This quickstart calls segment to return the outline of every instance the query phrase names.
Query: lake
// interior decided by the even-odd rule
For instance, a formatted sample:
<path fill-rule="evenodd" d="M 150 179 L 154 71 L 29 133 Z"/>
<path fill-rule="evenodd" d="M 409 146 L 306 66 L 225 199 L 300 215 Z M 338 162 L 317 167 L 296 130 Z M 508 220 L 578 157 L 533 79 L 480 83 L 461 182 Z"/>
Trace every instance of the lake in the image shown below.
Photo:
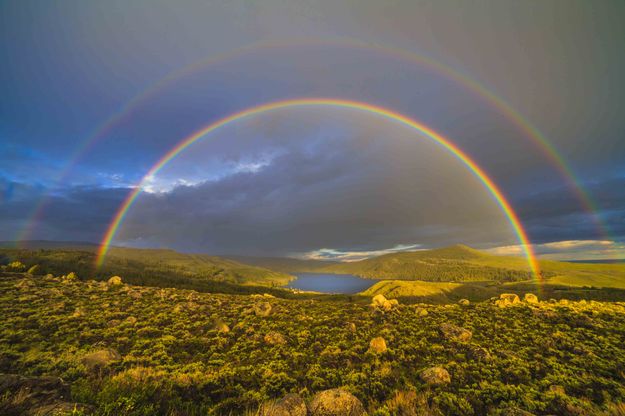
<path fill-rule="evenodd" d="M 288 288 L 326 293 L 354 294 L 365 290 L 377 282 L 378 280 L 362 278 L 354 275 L 344 274 L 330 274 L 308 273 L 291 273 L 298 278 L 294 280 L 285 286 Z"/>

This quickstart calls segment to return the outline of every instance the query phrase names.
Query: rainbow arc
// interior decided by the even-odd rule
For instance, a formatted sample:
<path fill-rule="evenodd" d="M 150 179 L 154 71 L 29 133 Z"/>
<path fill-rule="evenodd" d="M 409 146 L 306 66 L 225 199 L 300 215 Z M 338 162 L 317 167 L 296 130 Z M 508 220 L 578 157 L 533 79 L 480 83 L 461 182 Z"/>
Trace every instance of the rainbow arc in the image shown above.
<path fill-rule="evenodd" d="M 438 144 L 448 151 L 467 167 L 470 171 L 485 187 L 503 211 L 516 235 L 526 257 L 530 270 L 536 278 L 540 278 L 540 269 L 527 234 L 514 210 L 500 189 L 484 170 L 465 153 L 448 139 L 427 126 L 398 112 L 371 104 L 362 102 L 331 98 L 300 98 L 267 103 L 240 111 L 211 123 L 182 140 L 162 157 L 146 174 L 142 179 L 132 190 L 121 205 L 112 220 L 101 242 L 96 259 L 96 267 L 102 266 L 110 246 L 128 211 L 141 193 L 149 178 L 154 176 L 169 162 L 179 154 L 201 138 L 224 126 L 244 119 L 254 115 L 277 110 L 295 107 L 331 107 L 357 110 L 378 115 L 409 127 Z"/>
<path fill-rule="evenodd" d="M 581 206 L 593 220 L 601 237 L 609 238 L 610 233 L 597 214 L 597 206 L 569 166 L 556 149 L 542 133 L 520 113 L 503 99 L 486 87 L 461 71 L 425 55 L 386 45 L 365 42 L 355 39 L 341 37 L 329 39 L 304 39 L 285 41 L 263 41 L 248 45 L 201 60 L 171 72 L 149 86 L 124 104 L 108 118 L 95 128 L 87 138 L 77 147 L 66 166 L 55 181 L 59 183 L 65 178 L 80 159 L 99 142 L 109 135 L 113 129 L 132 115 L 140 105 L 177 80 L 204 68 L 242 56 L 253 51 L 306 46 L 332 46 L 359 49 L 382 54 L 427 68 L 434 73 L 439 74 L 479 97 L 488 103 L 500 113 L 537 147 L 565 181 L 575 195 Z M 29 238 L 44 212 L 48 200 L 44 197 L 33 209 L 25 226 L 16 238 L 18 242 Z"/>

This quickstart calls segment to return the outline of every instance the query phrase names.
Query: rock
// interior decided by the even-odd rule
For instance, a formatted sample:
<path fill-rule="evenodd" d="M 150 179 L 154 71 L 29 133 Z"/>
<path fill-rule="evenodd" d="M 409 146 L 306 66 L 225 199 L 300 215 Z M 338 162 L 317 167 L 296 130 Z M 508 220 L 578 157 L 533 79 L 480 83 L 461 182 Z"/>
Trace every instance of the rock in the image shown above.
<path fill-rule="evenodd" d="M 502 295 L 501 293 L 499 299 L 494 302 L 497 306 L 502 308 L 505 307 L 520 303 L 520 299 L 519 299 L 518 295 L 514 294 L 504 293 Z"/>
<path fill-rule="evenodd" d="M 113 286 L 122 285 L 123 283 L 122 278 L 119 276 L 112 276 L 112 277 L 108 279 L 107 284 L 109 286 Z"/>
<path fill-rule="evenodd" d="M 276 331 L 271 331 L 264 336 L 264 340 L 267 344 L 272 345 L 278 345 L 285 344 L 286 340 L 283 335 Z"/>
<path fill-rule="evenodd" d="M 470 305 L 470 301 L 467 299 L 462 299 L 458 301 L 458 304 L 462 306 L 468 306 Z"/>
<path fill-rule="evenodd" d="M 382 353 L 386 351 L 387 351 L 387 346 L 385 341 L 384 338 L 380 337 L 375 337 L 377 338 L 373 338 L 370 342 L 370 346 L 369 350 L 375 353 Z"/>
<path fill-rule="evenodd" d="M 367 414 L 360 400 L 350 393 L 344 390 L 338 388 L 323 391 L 316 394 L 310 402 L 309 408 L 311 416 L 361 416 Z"/>
<path fill-rule="evenodd" d="M 441 367 L 432 367 L 422 371 L 420 375 L 421 379 L 428 385 L 437 385 L 449 383 L 451 382 L 451 377 L 447 370 Z"/>
<path fill-rule="evenodd" d="M 271 314 L 272 308 L 271 304 L 267 302 L 261 302 L 263 303 L 258 303 L 254 305 L 253 310 L 254 308 L 254 313 L 258 316 L 265 317 L 269 316 Z"/>
<path fill-rule="evenodd" d="M 371 306 L 375 308 L 380 308 L 386 311 L 389 311 L 400 304 L 397 299 L 387 299 L 383 294 L 378 294 L 372 298 Z"/>
<path fill-rule="evenodd" d="M 382 294 L 377 294 L 379 295 L 375 295 L 372 299 L 372 303 L 371 304 L 372 306 L 383 307 L 384 303 L 388 301 L 387 300 L 386 297 Z"/>
<path fill-rule="evenodd" d="M 492 360 L 492 357 L 488 350 L 484 348 L 473 344 L 468 346 L 468 354 L 470 358 L 477 361 L 488 362 Z"/>
<path fill-rule="evenodd" d="M 470 340 L 472 336 L 472 332 L 464 328 L 456 326 L 452 324 L 444 323 L 439 326 L 439 330 L 443 337 L 448 340 L 465 342 Z"/>
<path fill-rule="evenodd" d="M 110 348 L 107 348 L 90 353 L 83 356 L 81 360 L 82 362 L 87 368 L 92 369 L 100 367 L 105 367 L 121 359 L 121 355 L 115 350 Z"/>
<path fill-rule="evenodd" d="M 531 293 L 526 293 L 523 298 L 523 301 L 527 303 L 536 304 L 540 303 L 537 296 Z"/>
<path fill-rule="evenodd" d="M 303 399 L 297 394 L 290 393 L 276 401 L 267 402 L 262 405 L 259 411 L 260 416 L 307 416 L 307 408 Z"/>
<path fill-rule="evenodd" d="M 500 293 L 499 299 L 508 301 L 512 304 L 515 304 L 520 302 L 518 295 L 510 293 L 502 293 L 501 295 Z"/>

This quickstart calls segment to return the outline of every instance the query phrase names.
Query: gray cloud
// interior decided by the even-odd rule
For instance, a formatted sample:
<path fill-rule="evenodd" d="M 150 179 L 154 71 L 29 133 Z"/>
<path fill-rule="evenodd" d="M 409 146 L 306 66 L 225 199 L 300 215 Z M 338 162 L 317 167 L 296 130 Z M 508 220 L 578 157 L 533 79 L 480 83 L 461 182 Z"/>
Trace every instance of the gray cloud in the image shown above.
<path fill-rule="evenodd" d="M 589 195 L 593 210 L 588 211 L 587 207 L 583 207 L 572 195 L 569 189 L 561 187 L 544 192 L 535 193 L 516 201 L 515 206 L 523 222 L 529 230 L 533 241 L 541 243 L 546 242 L 563 240 L 596 239 L 608 239 L 625 240 L 625 185 L 625 178 L 618 176 L 596 181 L 584 184 L 584 190 Z"/>
<path fill-rule="evenodd" d="M 625 69 L 623 3 L 578 1 L 526 2 L 502 1 L 337 1 L 188 2 L 181 8 L 161 0 L 130 3 L 122 1 L 43 4 L 26 0 L 5 5 L 0 16 L 0 86 L 0 138 L 5 152 L 0 153 L 1 233 L 9 237 L 20 233 L 44 197 L 49 198 L 32 238 L 98 240 L 132 184 L 181 139 L 212 120 L 261 102 L 299 96 L 326 95 L 378 103 L 414 117 L 444 133 L 477 161 L 511 199 L 535 242 L 603 238 L 544 155 L 498 109 L 436 71 L 383 54 L 331 45 L 327 40 L 343 36 L 421 53 L 459 69 L 511 103 L 548 137 L 592 194 L 613 239 L 625 237 L 625 199 L 622 162 L 625 158 L 625 90 L 620 87 Z M 123 226 L 119 242 L 142 245 L 170 245 L 189 250 L 265 252 L 304 251 L 328 247 L 345 251 L 386 249 L 397 244 L 439 245 L 460 242 L 486 246 L 512 244 L 510 230 L 492 200 L 461 165 L 429 148 L 407 148 L 396 129 L 373 117 L 345 120 L 343 112 L 328 110 L 322 116 L 289 114 L 290 118 L 268 114 L 225 129 L 211 136 L 214 146 L 196 147 L 160 173 L 152 189 L 168 189 L 167 193 L 142 195 Z M 96 127 L 168 72 L 259 40 L 289 40 L 301 37 L 322 39 L 320 46 L 259 50 L 184 76 L 141 103 L 86 156 L 64 184 L 51 184 Z M 391 136 L 393 145 L 379 145 Z"/>
<path fill-rule="evenodd" d="M 276 129 L 276 120 L 270 125 L 271 137 L 254 120 L 245 127 L 239 126 L 232 147 L 243 154 L 262 155 L 272 148 L 277 156 L 256 172 L 242 172 L 189 186 L 179 186 L 166 192 L 142 194 L 129 213 L 118 237 L 120 243 L 154 246 L 172 246 L 187 250 L 200 249 L 211 252 L 251 254 L 274 254 L 299 253 L 322 248 L 373 250 L 404 244 L 444 245 L 453 243 L 488 244 L 514 239 L 502 213 L 485 189 L 460 162 L 439 146 L 392 122 L 376 120 L 348 111 L 333 111 L 351 128 L 318 130 L 316 120 L 307 113 L 306 121 L 298 118 L 292 129 Z M 172 179 L 178 174 L 190 172 L 186 169 L 203 156 L 209 164 L 221 135 L 184 152 L 161 175 Z M 258 135 L 253 152 L 240 144 Z M 326 110 L 318 112 L 317 118 L 328 117 Z M 291 112 L 282 116 L 286 120 L 293 120 Z M 223 132 L 224 139 L 230 137 L 228 132 Z"/>

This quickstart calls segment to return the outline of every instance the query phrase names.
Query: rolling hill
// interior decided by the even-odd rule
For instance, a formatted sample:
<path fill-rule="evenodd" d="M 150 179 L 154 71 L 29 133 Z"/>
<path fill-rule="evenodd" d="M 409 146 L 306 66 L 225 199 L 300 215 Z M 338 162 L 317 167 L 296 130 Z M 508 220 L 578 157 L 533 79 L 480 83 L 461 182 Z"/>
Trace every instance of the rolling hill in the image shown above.
<path fill-rule="evenodd" d="M 455 282 L 491 280 L 500 281 L 519 281 L 531 279 L 528 265 L 523 258 L 494 256 L 463 245 L 456 245 L 439 249 L 394 253 L 355 262 L 336 264 L 323 268 L 322 272 L 337 273 L 346 273 L 368 278 L 406 280 L 416 280 L 440 282 Z"/>
<path fill-rule="evenodd" d="M 439 303 L 454 302 L 462 298 L 466 298 L 475 301 L 481 301 L 505 292 L 539 292 L 542 297 L 553 298 L 615 300 L 623 300 L 625 296 L 625 264 L 619 263 L 602 264 L 598 263 L 575 263 L 544 260 L 539 262 L 543 276 L 540 280 L 529 279 L 528 267 L 524 258 L 492 255 L 464 246 L 453 246 L 448 248 L 416 252 L 391 254 L 358 262 L 342 264 L 325 269 L 324 272 L 349 273 L 366 277 L 386 279 L 373 285 L 361 294 L 368 296 L 380 294 L 391 297 L 409 298 L 413 300 Z"/>
<path fill-rule="evenodd" d="M 460 282 L 481 281 L 520 282 L 530 280 L 529 268 L 524 257 L 498 256 L 460 245 L 438 249 L 390 254 L 356 262 L 336 264 L 322 269 L 323 272 L 334 273 L 347 273 L 369 278 L 403 280 L 415 280 L 439 282 Z M 572 286 L 604 287 L 625 288 L 625 264 L 619 263 L 602 264 L 594 263 L 576 263 L 539 260 L 543 282 L 553 284 Z"/>
<path fill-rule="evenodd" d="M 97 270 L 93 268 L 97 246 L 84 245 L 50 249 L 44 248 L 37 249 L 31 244 L 29 249 L 0 248 L 0 264 L 6 264 L 17 259 L 29 267 L 35 264 L 39 265 L 42 273 L 65 274 L 73 270 L 80 278 L 89 278 L 106 279 L 113 275 L 121 275 L 124 280 L 134 284 L 160 286 L 196 288 L 199 290 L 237 292 L 239 286 L 253 286 L 272 287 L 285 285 L 293 278 L 288 274 L 240 263 L 233 260 L 201 254 L 188 254 L 162 249 L 139 249 L 112 247 L 103 266 Z"/>

